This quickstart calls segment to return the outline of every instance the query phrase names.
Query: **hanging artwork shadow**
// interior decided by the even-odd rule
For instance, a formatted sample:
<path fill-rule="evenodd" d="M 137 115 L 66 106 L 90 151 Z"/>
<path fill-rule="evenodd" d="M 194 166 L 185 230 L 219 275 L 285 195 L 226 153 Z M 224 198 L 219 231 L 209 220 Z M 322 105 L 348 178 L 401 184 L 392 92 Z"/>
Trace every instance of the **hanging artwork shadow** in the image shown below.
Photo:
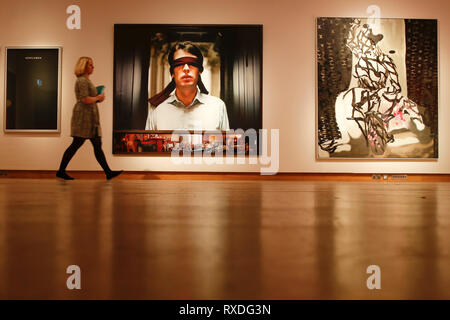
<path fill-rule="evenodd" d="M 367 158 L 378 159 L 389 158 L 434 159 L 438 158 L 438 57 L 437 20 L 415 19 L 382 19 L 336 18 L 317 18 L 317 159 L 342 158 Z"/>

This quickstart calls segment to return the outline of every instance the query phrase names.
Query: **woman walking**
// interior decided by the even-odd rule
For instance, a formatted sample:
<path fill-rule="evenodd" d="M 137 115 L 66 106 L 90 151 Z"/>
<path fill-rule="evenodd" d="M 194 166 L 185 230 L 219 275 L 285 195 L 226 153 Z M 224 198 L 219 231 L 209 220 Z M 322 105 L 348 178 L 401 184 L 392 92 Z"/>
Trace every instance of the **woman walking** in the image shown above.
<path fill-rule="evenodd" d="M 68 175 L 65 170 L 68 164 L 78 149 L 82 146 L 86 139 L 90 140 L 93 146 L 96 159 L 103 169 L 108 180 L 117 176 L 124 171 L 112 171 L 109 167 L 102 149 L 101 130 L 99 119 L 99 114 L 97 104 L 104 101 L 105 97 L 104 93 L 98 94 L 96 87 L 92 83 L 89 78 L 94 70 L 93 60 L 88 57 L 80 57 L 75 67 L 75 74 L 77 78 L 75 85 L 75 91 L 77 102 L 74 107 L 71 122 L 71 135 L 74 140 L 64 153 L 56 176 L 66 180 L 73 180 L 74 178 Z"/>

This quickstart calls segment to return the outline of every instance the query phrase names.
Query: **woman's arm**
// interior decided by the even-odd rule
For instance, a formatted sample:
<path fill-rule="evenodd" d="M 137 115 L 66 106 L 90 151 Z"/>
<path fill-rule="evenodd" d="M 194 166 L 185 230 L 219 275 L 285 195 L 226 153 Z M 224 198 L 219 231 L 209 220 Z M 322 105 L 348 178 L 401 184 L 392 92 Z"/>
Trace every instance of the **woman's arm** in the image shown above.
<path fill-rule="evenodd" d="M 88 96 L 80 100 L 85 104 L 90 104 L 99 102 L 103 102 L 105 98 L 105 93 L 98 95 L 94 97 L 90 96 Z"/>
<path fill-rule="evenodd" d="M 95 96 L 90 96 L 90 86 L 92 85 L 88 79 L 84 77 L 78 77 L 76 82 L 75 85 L 75 91 L 77 100 L 80 101 L 85 104 L 91 104 L 104 101 L 105 97 L 105 94 L 103 93 L 99 95 Z"/>

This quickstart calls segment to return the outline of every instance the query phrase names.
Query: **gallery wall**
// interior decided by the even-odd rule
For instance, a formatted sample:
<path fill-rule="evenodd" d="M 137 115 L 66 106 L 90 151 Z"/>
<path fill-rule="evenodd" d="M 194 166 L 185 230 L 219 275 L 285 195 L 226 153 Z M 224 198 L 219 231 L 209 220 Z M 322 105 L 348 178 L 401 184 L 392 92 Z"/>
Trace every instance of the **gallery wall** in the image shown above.
<path fill-rule="evenodd" d="M 191 1 L 133 0 L 124 1 L 114 0 L 2 0 L 0 12 L 0 98 L 1 104 L 0 123 L 4 123 L 5 46 L 62 46 L 62 85 L 61 134 L 7 133 L 0 131 L 0 170 L 56 170 L 64 150 L 70 143 L 70 120 L 75 99 L 73 67 L 78 57 L 87 55 L 94 59 L 95 71 L 91 78 L 95 85 L 103 84 L 106 88 L 106 101 L 99 105 L 103 137 L 103 147 L 111 168 L 132 171 L 188 171 L 259 172 L 261 165 L 248 163 L 248 159 L 243 159 L 244 164 L 175 164 L 167 156 L 122 156 L 112 155 L 113 45 L 114 36 L 113 27 L 115 23 L 188 24 L 263 24 L 263 128 L 279 130 L 279 172 L 427 173 L 450 173 L 450 127 L 446 124 L 450 121 L 449 104 L 449 59 L 450 39 L 446 36 L 450 31 L 450 3 L 445 0 L 405 0 L 391 1 L 327 0 L 306 1 L 282 0 L 278 1 L 266 0 Z M 337 17 L 368 17 L 366 10 L 371 5 L 380 6 L 381 17 L 438 19 L 439 65 L 439 160 L 316 160 L 316 95 L 315 18 L 320 16 Z M 76 155 L 70 164 L 68 170 L 101 170 L 94 157 L 90 143 L 86 143 Z M 81 7 L 81 30 L 69 30 L 66 26 L 67 15 L 66 8 L 73 3 Z"/>

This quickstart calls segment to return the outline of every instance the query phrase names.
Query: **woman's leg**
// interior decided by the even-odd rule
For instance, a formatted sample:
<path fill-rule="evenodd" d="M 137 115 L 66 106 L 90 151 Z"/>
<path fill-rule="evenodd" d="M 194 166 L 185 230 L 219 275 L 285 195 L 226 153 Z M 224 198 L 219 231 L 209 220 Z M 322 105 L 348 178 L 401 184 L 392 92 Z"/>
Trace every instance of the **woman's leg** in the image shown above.
<path fill-rule="evenodd" d="M 101 137 L 97 137 L 93 138 L 89 138 L 93 146 L 95 156 L 98 162 L 101 166 L 105 173 L 108 180 L 113 178 L 117 176 L 123 172 L 121 171 L 112 171 L 109 167 L 107 163 L 106 158 L 103 151 L 101 147 L 102 146 L 102 142 Z"/>
<path fill-rule="evenodd" d="M 73 137 L 73 140 L 71 144 L 66 150 L 63 155 L 58 172 L 57 171 L 57 176 L 67 180 L 73 180 L 73 178 L 69 176 L 65 173 L 66 168 L 70 161 L 72 159 L 76 152 L 83 144 L 86 139 L 85 138 L 77 137 Z"/>
<path fill-rule="evenodd" d="M 93 138 L 89 138 L 93 146 L 95 156 L 98 162 L 101 166 L 106 174 L 110 172 L 111 171 L 107 163 L 106 158 L 103 151 L 101 147 L 102 145 L 101 137 L 97 137 Z"/>

